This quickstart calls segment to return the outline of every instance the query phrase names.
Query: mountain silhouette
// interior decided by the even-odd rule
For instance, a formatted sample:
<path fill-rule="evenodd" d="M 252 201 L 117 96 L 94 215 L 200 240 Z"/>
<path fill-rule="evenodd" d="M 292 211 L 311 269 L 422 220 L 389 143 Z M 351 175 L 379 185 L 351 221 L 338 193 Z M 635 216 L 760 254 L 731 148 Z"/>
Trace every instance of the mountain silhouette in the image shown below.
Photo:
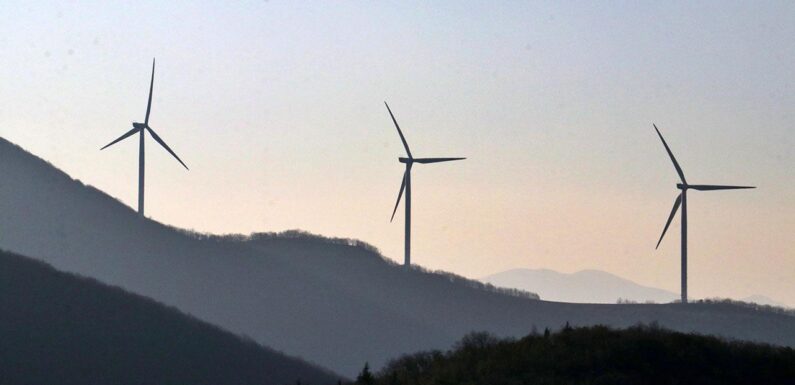
<path fill-rule="evenodd" d="M 430 272 L 414 266 L 406 269 L 382 257 L 375 248 L 360 241 L 322 238 L 299 232 L 229 236 L 202 235 L 171 227 L 137 215 L 136 211 L 96 189 L 76 181 L 43 160 L 0 138 L 0 173 L 6 182 L 0 183 L 0 247 L 48 262 L 58 269 L 85 275 L 151 298 L 235 333 L 247 335 L 265 346 L 299 356 L 348 376 L 354 376 L 366 360 L 375 368 L 402 354 L 431 349 L 445 349 L 471 330 L 485 330 L 501 336 L 523 336 L 533 328 L 602 324 L 619 327 L 654 321 L 670 329 L 795 346 L 795 316 L 728 304 L 656 305 L 574 304 L 540 301 L 532 293 L 504 290 L 443 272 Z"/>
<path fill-rule="evenodd" d="M 42 262 L 0 251 L 0 383 L 8 385 L 19 384 L 285 384 L 300 381 L 316 384 L 334 384 L 339 377 L 302 361 L 268 349 L 146 298 L 89 279 L 58 271 Z"/>
<path fill-rule="evenodd" d="M 536 293 L 544 300 L 551 301 L 577 303 L 616 303 L 620 301 L 639 302 L 668 303 L 679 299 L 679 294 L 662 289 L 641 285 L 629 280 L 604 271 L 589 269 L 569 274 L 547 269 L 520 269 L 508 270 L 483 277 L 479 281 L 503 288 L 511 288 Z M 739 301 L 768 306 L 785 307 L 784 304 L 762 295 L 753 295 L 739 299 Z"/>
<path fill-rule="evenodd" d="M 537 292 L 542 299 L 552 301 L 579 303 L 616 303 L 619 299 L 640 302 L 669 303 L 679 298 L 679 294 L 656 288 L 643 286 L 631 281 L 603 271 L 595 270 L 584 270 L 571 274 L 561 273 L 546 269 L 512 269 L 480 278 L 481 281 L 500 287 L 513 288 Z"/>

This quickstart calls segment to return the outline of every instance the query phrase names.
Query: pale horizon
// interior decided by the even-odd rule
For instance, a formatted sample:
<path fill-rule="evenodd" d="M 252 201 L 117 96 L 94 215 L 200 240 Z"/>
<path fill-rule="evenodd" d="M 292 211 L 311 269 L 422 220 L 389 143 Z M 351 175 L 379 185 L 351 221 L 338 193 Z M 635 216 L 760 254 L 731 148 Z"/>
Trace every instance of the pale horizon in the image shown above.
<path fill-rule="evenodd" d="M 406 155 L 383 102 L 388 101 L 416 157 L 463 156 L 465 161 L 413 167 L 412 263 L 475 278 L 514 268 L 545 268 L 567 273 L 588 269 L 603 270 L 645 285 L 679 293 L 679 218 L 675 219 L 658 251 L 654 247 L 676 196 L 677 175 L 651 124 L 657 124 L 691 183 L 749 185 L 758 189 L 688 194 L 690 298 L 766 296 L 795 307 L 795 135 L 793 131 L 795 4 L 785 2 L 757 4 L 713 2 L 606 6 L 583 3 L 490 4 L 486 3 L 296 4 L 271 1 L 219 8 L 205 3 L 182 7 L 145 3 L 124 8 L 102 5 L 4 3 L 0 8 L 0 80 L 0 135 L 69 174 L 135 208 L 137 201 L 137 141 L 130 139 L 99 152 L 102 147 L 144 119 L 152 57 L 157 57 L 151 124 L 191 170 L 187 171 L 147 137 L 146 216 L 169 225 L 211 233 L 249 233 L 299 229 L 327 236 L 361 239 L 379 248 L 388 259 L 403 262 L 403 205 L 389 223 L 404 166 L 396 158 Z"/>

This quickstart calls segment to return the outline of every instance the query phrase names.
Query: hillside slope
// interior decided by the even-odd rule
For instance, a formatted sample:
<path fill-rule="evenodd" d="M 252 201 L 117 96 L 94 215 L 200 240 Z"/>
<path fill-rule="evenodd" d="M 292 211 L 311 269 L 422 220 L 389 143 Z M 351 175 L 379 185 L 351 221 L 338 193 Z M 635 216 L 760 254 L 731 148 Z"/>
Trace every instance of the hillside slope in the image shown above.
<path fill-rule="evenodd" d="M 336 242 L 305 236 L 216 237 L 191 234 L 138 216 L 133 210 L 90 186 L 86 186 L 7 141 L 0 139 L 0 173 L 8 182 L 0 184 L 0 247 L 47 261 L 58 269 L 80 273 L 152 298 L 236 333 L 247 335 L 266 346 L 300 356 L 347 375 L 356 374 L 365 360 L 377 368 L 393 357 L 420 350 L 448 347 L 461 336 L 473 330 L 486 330 L 504 336 L 525 335 L 533 326 L 558 328 L 567 321 L 575 325 L 605 324 L 619 327 L 657 320 L 668 328 L 795 346 L 795 317 L 728 305 L 584 305 L 537 301 L 527 294 L 508 295 L 476 282 L 449 275 L 402 268 L 386 260 L 372 249 L 356 242 Z"/>
<path fill-rule="evenodd" d="M 680 297 L 675 293 L 652 287 L 643 286 L 631 281 L 606 272 L 595 270 L 584 270 L 571 274 L 567 274 L 545 269 L 512 269 L 481 278 L 481 281 L 500 287 L 521 289 L 536 292 L 545 300 L 580 303 L 616 303 L 619 298 L 637 302 L 643 302 L 650 301 L 660 303 L 672 302 Z"/>
<path fill-rule="evenodd" d="M 334 384 L 338 378 L 331 373 L 263 347 L 150 300 L 92 280 L 57 271 L 42 262 L 0 251 L 0 382 L 7 384 L 286 384 L 299 380 L 316 384 Z"/>

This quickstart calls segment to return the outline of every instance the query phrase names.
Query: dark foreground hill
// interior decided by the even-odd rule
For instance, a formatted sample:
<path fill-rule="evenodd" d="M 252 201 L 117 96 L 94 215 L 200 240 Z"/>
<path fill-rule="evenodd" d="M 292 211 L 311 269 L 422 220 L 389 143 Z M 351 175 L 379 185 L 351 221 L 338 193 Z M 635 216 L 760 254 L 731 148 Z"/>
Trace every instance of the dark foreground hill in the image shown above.
<path fill-rule="evenodd" d="M 486 330 L 501 336 L 525 336 L 533 326 L 559 328 L 568 321 L 573 325 L 604 324 L 619 327 L 655 321 L 670 329 L 795 346 L 795 316 L 726 304 L 660 305 L 571 304 L 540 301 L 527 293 L 500 292 L 485 285 L 444 273 L 435 273 L 394 265 L 362 242 L 323 239 L 299 233 L 223 237 L 195 235 L 139 216 L 131 209 L 91 186 L 86 186 L 11 143 L 0 140 L 0 247 L 43 260 L 62 270 L 76 272 L 151 298 L 236 333 L 247 335 L 263 345 L 308 359 L 345 375 L 356 375 L 365 360 L 377 368 L 398 355 L 429 349 L 445 349 L 471 330 Z"/>
<path fill-rule="evenodd" d="M 298 380 L 313 384 L 335 384 L 339 377 L 302 361 L 265 348 L 143 297 L 101 284 L 93 280 L 57 271 L 42 262 L 0 251 L 0 383 L 5 385 L 22 384 L 132 384 L 293 384 Z"/>
<path fill-rule="evenodd" d="M 728 342 L 717 338 L 668 331 L 656 327 L 638 326 L 623 330 L 615 330 L 602 326 L 577 328 L 566 328 L 556 333 L 531 334 L 518 340 L 498 338 L 487 333 L 473 333 L 466 336 L 448 352 L 430 351 L 407 355 L 393 361 L 374 376 L 361 372 L 356 384 L 410 385 L 452 384 L 467 385 L 485 384 L 496 385 L 523 384 L 636 384 L 640 385 L 669 384 L 795 384 L 795 349 L 750 343 Z"/>

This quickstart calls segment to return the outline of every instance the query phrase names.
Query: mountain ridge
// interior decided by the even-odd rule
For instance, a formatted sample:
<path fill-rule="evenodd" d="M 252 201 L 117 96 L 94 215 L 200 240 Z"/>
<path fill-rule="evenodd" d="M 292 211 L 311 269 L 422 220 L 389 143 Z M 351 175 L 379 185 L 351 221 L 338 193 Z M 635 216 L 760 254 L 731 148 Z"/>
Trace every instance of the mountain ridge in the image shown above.
<path fill-rule="evenodd" d="M 41 260 L 58 269 L 90 277 L 153 299 L 237 334 L 247 335 L 261 344 L 310 360 L 344 375 L 353 376 L 367 360 L 375 368 L 402 354 L 429 349 L 445 349 L 471 330 L 485 330 L 501 336 L 522 336 L 534 328 L 602 324 L 619 327 L 656 321 L 668 328 L 740 339 L 795 346 L 795 317 L 727 304 L 659 305 L 634 304 L 630 305 L 572 304 L 540 301 L 525 293 L 505 292 L 447 273 L 400 267 L 357 241 L 330 243 L 298 237 L 272 236 L 206 235 L 170 227 L 141 216 L 117 200 L 72 178 L 48 163 L 0 137 L 0 174 L 14 183 L 0 183 L 0 247 Z"/>

